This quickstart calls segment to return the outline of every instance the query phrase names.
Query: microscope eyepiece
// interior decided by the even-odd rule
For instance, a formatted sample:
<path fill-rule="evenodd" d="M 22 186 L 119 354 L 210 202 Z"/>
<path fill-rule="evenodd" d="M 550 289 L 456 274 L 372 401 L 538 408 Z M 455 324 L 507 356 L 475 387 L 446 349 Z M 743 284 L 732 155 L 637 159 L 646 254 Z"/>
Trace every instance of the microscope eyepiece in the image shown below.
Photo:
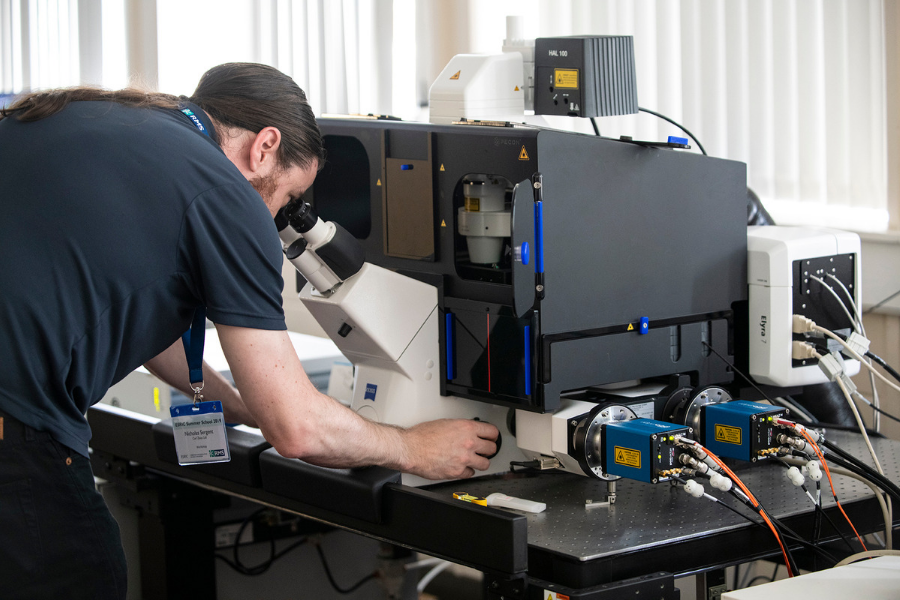
<path fill-rule="evenodd" d="M 319 219 L 318 215 L 308 202 L 302 202 L 291 203 L 284 209 L 291 226 L 297 231 L 302 234 L 311 230 L 317 223 Z"/>

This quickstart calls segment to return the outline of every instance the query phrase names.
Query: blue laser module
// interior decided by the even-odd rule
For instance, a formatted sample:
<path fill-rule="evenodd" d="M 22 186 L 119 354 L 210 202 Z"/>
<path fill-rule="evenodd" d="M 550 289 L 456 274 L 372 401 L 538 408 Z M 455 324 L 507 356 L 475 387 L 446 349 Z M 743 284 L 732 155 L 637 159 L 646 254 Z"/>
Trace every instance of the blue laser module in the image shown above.
<path fill-rule="evenodd" d="M 702 444 L 718 456 L 753 462 L 773 455 L 777 450 L 778 444 L 775 438 L 779 428 L 775 425 L 776 419 L 785 417 L 786 409 L 765 404 L 740 400 L 703 406 L 701 418 Z"/>
<path fill-rule="evenodd" d="M 691 437 L 691 431 L 689 427 L 648 419 L 634 419 L 634 420 L 610 423 L 603 426 L 604 452 L 604 470 L 607 474 L 650 483 L 656 483 L 667 480 L 673 475 L 680 473 L 682 468 L 679 457 L 687 451 L 674 445 L 676 436 Z"/>

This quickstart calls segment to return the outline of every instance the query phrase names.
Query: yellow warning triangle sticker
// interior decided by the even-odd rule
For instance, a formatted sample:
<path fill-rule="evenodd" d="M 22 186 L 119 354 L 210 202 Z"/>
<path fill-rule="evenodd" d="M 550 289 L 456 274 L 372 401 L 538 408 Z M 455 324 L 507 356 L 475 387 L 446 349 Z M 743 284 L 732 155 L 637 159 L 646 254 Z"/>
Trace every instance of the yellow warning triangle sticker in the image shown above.
<path fill-rule="evenodd" d="M 547 600 L 553 600 L 551 595 L 552 594 L 548 593 Z"/>
<path fill-rule="evenodd" d="M 441 172 L 444 172 L 445 170 L 445 168 L 443 164 L 441 164 L 440 169 Z"/>
<path fill-rule="evenodd" d="M 518 159 L 521 160 L 526 161 L 524 160 L 529 160 L 529 157 L 525 148 L 524 145 L 523 145 L 519 154 Z"/>
<path fill-rule="evenodd" d="M 380 177 L 377 181 L 376 185 L 378 186 L 382 186 L 382 184 L 380 179 Z"/>
<path fill-rule="evenodd" d="M 633 324 L 629 324 L 627 330 L 628 331 L 633 331 L 634 329 L 634 328 Z"/>
<path fill-rule="evenodd" d="M 457 71 L 454 75 L 449 78 L 452 80 L 457 80 L 461 77 L 460 76 L 461 71 Z"/>
<path fill-rule="evenodd" d="M 441 227 L 446 227 L 446 223 L 445 220 L 442 220 Z"/>
<path fill-rule="evenodd" d="M 517 86 L 516 85 L 514 91 L 518 92 L 519 91 L 520 91 L 519 87 Z"/>
<path fill-rule="evenodd" d="M 624 452 L 620 450 L 617 454 L 616 456 L 616 460 L 622 462 L 626 461 L 625 460 Z"/>

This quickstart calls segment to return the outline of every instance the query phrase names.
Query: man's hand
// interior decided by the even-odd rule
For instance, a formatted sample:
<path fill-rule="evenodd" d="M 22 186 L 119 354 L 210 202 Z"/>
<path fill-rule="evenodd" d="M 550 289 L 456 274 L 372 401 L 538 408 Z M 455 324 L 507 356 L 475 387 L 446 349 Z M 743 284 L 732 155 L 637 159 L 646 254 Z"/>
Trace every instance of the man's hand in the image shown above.
<path fill-rule="evenodd" d="M 445 419 L 422 423 L 404 431 L 403 437 L 407 447 L 407 461 L 402 470 L 432 480 L 468 478 L 473 476 L 476 470 L 483 471 L 489 467 L 489 460 L 485 457 L 494 455 L 497 450 L 496 442 L 499 432 L 496 427 L 487 423 L 471 420 L 454 420 Z"/>

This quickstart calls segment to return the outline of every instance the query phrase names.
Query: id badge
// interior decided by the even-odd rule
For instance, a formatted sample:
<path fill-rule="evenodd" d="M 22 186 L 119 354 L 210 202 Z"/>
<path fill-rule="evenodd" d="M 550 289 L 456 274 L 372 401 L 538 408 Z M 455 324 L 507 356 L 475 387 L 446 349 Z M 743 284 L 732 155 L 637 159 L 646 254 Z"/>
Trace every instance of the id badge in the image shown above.
<path fill-rule="evenodd" d="M 206 401 L 193 404 L 187 404 L 170 407 L 175 440 L 175 445 L 179 466 L 224 462 L 230 462 L 230 454 L 222 405 L 220 401 Z"/>

